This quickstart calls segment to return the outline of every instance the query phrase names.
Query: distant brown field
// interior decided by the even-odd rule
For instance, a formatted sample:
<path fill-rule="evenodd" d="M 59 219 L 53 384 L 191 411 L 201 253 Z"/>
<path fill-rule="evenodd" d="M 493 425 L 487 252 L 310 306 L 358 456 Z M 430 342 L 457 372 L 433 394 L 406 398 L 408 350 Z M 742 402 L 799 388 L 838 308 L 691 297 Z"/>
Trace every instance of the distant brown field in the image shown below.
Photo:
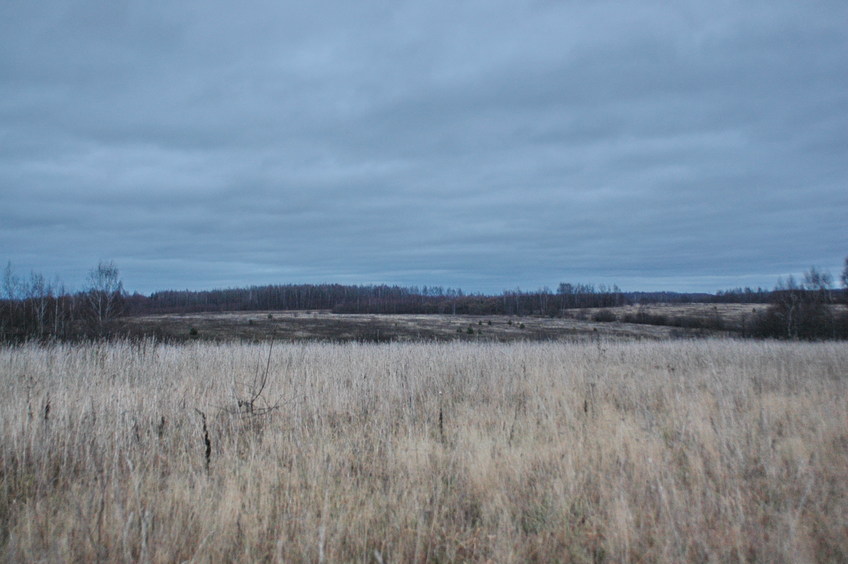
<path fill-rule="evenodd" d="M 602 339 L 580 343 L 313 343 L 163 345 L 152 342 L 0 347 L 0 559 L 11 562 L 734 562 L 848 562 L 848 348 L 838 343 L 787 343 L 720 340 L 629 342 Z"/>
<path fill-rule="evenodd" d="M 172 339 L 223 340 L 253 341 L 274 338 L 282 341 L 301 340 L 385 342 L 390 341 L 495 341 L 500 342 L 523 341 L 576 341 L 599 338 L 659 340 L 673 338 L 724 336 L 725 332 L 708 329 L 615 322 L 596 322 L 591 319 L 600 309 L 565 310 L 563 317 L 501 316 L 334 314 L 327 312 L 277 311 L 177 314 L 132 317 L 124 320 L 125 329 L 132 334 L 154 334 Z M 627 314 L 643 312 L 668 316 L 669 320 L 684 318 L 709 321 L 718 317 L 730 328 L 738 328 L 747 315 L 767 307 L 762 305 L 713 304 L 631 306 L 609 309 L 620 321 Z"/>

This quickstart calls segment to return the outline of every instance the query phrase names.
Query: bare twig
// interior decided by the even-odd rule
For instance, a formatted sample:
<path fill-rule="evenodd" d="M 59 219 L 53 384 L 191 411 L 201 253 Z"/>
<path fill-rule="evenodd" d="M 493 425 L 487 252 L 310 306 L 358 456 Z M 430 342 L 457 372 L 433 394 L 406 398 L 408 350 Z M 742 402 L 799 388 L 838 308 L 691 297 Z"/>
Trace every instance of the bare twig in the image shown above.
<path fill-rule="evenodd" d="M 281 397 L 275 404 L 270 404 L 263 396 L 268 383 L 270 372 L 270 367 L 274 342 L 274 338 L 272 337 L 270 344 L 265 366 L 263 371 L 254 376 L 253 383 L 249 386 L 247 398 L 236 398 L 236 405 L 235 412 L 241 415 L 250 417 L 264 415 L 281 407 L 284 403 Z M 260 407 L 257 403 L 264 404 Z M 234 410 L 226 410 L 232 412 Z"/>
<path fill-rule="evenodd" d="M 202 424 L 202 428 L 205 450 L 205 466 L 208 473 L 210 465 L 211 457 L 211 442 L 207 426 L 207 420 L 205 412 L 195 408 L 195 411 L 201 416 Z"/>

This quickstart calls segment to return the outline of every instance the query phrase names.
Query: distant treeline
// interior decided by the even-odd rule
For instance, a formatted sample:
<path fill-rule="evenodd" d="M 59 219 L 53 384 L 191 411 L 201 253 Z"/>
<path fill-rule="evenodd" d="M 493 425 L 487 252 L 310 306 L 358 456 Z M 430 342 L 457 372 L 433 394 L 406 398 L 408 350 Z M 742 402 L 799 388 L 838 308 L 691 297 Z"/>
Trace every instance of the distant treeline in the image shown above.
<path fill-rule="evenodd" d="M 27 279 L 15 275 L 10 262 L 6 267 L 3 274 L 0 298 L 0 343 L 19 342 L 30 340 L 73 340 L 102 338 L 111 336 L 117 327 L 118 319 L 126 313 L 125 305 L 127 300 L 117 267 L 111 262 L 101 262 L 89 272 L 86 290 L 69 293 L 58 280 L 51 280 L 38 273 L 31 273 Z"/>
<path fill-rule="evenodd" d="M 791 277 L 785 282 L 780 280 L 774 290 L 739 288 L 716 293 L 626 292 L 615 286 L 561 283 L 555 291 L 545 288 L 533 291 L 508 290 L 496 295 L 468 294 L 458 289 L 429 286 L 310 284 L 271 285 L 200 291 L 161 291 L 148 295 L 125 293 L 114 262 L 100 264 L 90 272 L 86 289 L 71 294 L 57 281 L 49 281 L 39 274 L 32 273 L 28 279 L 16 277 L 9 263 L 5 269 L 0 300 L 0 342 L 15 342 L 30 339 L 73 339 L 106 337 L 116 334 L 120 327 L 119 318 L 126 315 L 272 310 L 330 311 L 336 313 L 407 314 L 507 315 L 556 317 L 568 315 L 568 310 L 662 303 L 724 303 L 771 304 L 767 309 L 747 326 L 744 332 L 746 336 L 811 339 L 848 337 L 848 316 L 833 307 L 846 301 L 846 290 L 833 289 L 833 278 L 812 268 L 799 283 Z M 635 322 L 658 323 L 663 320 L 636 316 Z M 843 286 L 848 286 L 848 269 L 842 276 Z M 717 319 L 709 328 L 721 328 L 723 323 Z"/>
<path fill-rule="evenodd" d="M 20 342 L 31 339 L 55 338 L 61 340 L 72 340 L 88 333 L 88 323 L 83 321 L 83 317 L 88 317 L 85 311 L 85 298 L 79 295 L 41 295 L 13 300 L 6 299 L 0 300 L 0 342 Z"/>
<path fill-rule="evenodd" d="M 296 284 L 259 286 L 203 291 L 162 291 L 146 296 L 136 294 L 127 297 L 127 312 L 132 314 L 181 313 L 270 310 L 320 310 L 338 313 L 519 315 L 558 316 L 571 309 L 602 308 L 630 305 L 665 303 L 671 304 L 710 303 L 770 304 L 776 300 L 782 290 L 742 288 L 720 291 L 715 294 L 667 292 L 625 292 L 614 286 L 562 283 L 555 292 L 545 288 L 533 291 L 508 290 L 496 295 L 469 293 L 454 288 L 383 285 Z M 830 290 L 834 301 L 843 301 L 844 290 Z"/>
<path fill-rule="evenodd" d="M 562 283 L 555 292 L 545 289 L 533 291 L 509 290 L 497 295 L 467 294 L 458 289 L 435 287 L 410 287 L 382 285 L 364 285 L 354 286 L 333 284 L 273 285 L 234 289 L 202 291 L 167 291 L 157 292 L 148 297 L 139 295 L 130 296 L 127 300 L 128 313 L 139 314 L 268 310 L 323 310 L 337 313 L 522 315 L 556 316 L 571 308 L 601 308 L 643 303 L 687 303 L 712 301 L 720 297 L 703 293 L 647 292 L 623 292 L 617 286 L 612 287 Z M 739 300 L 748 303 L 755 300 L 753 296 L 763 303 L 768 300 L 768 292 L 738 294 Z M 730 301 L 730 294 L 720 294 L 721 301 Z"/>

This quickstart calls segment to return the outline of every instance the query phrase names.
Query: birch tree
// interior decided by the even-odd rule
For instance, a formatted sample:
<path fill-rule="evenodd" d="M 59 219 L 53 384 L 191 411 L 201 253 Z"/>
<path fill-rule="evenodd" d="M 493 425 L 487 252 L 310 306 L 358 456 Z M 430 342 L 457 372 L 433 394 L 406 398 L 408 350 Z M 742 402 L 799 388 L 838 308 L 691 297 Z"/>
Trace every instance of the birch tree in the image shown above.
<path fill-rule="evenodd" d="M 119 275 L 119 270 L 113 261 L 100 261 L 98 266 L 90 271 L 88 277 L 88 288 L 85 294 L 93 327 L 98 336 L 106 336 L 112 321 L 122 313 L 124 293 L 122 282 Z"/>

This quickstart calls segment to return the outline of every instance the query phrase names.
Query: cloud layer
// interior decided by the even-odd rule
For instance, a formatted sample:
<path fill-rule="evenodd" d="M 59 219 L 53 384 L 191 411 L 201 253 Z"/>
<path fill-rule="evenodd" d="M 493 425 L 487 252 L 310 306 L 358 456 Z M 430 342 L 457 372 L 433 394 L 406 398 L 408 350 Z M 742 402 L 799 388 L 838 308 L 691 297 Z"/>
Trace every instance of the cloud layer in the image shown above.
<path fill-rule="evenodd" d="M 529 290 L 566 280 L 616 283 L 627 289 L 714 290 L 732 285 L 772 285 L 777 277 L 815 265 L 836 271 L 848 249 L 848 6 L 843 2 L 727 2 L 635 3 L 562 1 L 413 3 L 317 1 L 299 7 L 291 3 L 92 1 L 9 1 L 0 6 L 0 254 L 20 269 L 57 273 L 74 285 L 102 257 L 116 260 L 130 289 L 196 288 L 294 282 L 437 284 L 494 292 L 519 286 Z"/>

